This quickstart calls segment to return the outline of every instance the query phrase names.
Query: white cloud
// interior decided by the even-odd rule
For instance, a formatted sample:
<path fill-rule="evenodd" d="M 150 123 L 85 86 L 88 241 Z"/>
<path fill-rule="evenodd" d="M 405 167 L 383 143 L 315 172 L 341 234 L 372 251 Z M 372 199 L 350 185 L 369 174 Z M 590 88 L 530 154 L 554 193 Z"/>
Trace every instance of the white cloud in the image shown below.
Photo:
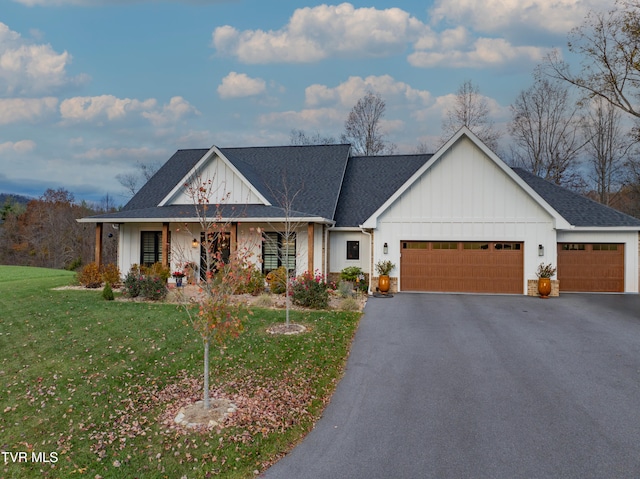
<path fill-rule="evenodd" d="M 165 126 L 176 122 L 191 115 L 200 115 L 199 111 L 181 96 L 171 97 L 169 104 L 164 104 L 161 111 L 143 111 L 142 116 L 146 118 L 155 126 Z"/>
<path fill-rule="evenodd" d="M 24 121 L 31 122 L 35 122 L 42 119 L 47 116 L 55 113 L 58 102 L 57 98 L 51 97 L 43 98 L 24 98 L 0 99 L 0 125 L 20 122 Z"/>
<path fill-rule="evenodd" d="M 74 158 L 91 160 L 100 159 L 123 159 L 127 160 L 132 159 L 163 158 L 167 155 L 167 151 L 163 149 L 153 149 L 145 147 L 139 148 L 126 148 L 92 148 L 82 153 L 76 154 L 75 153 Z"/>
<path fill-rule="evenodd" d="M 277 112 L 261 115 L 258 120 L 259 124 L 263 126 L 270 126 L 275 124 L 286 125 L 292 128 L 296 128 L 325 129 L 327 125 L 339 125 L 340 130 L 345 119 L 345 114 L 341 109 L 333 108 L 321 108 L 317 109 L 306 109 L 299 111 L 293 111 Z"/>
<path fill-rule="evenodd" d="M 218 86 L 217 90 L 219 95 L 222 99 L 237 98 L 259 95 L 266 91 L 266 84 L 264 80 L 260 78 L 252 78 L 243 73 L 231 72 L 222 79 L 222 83 Z"/>
<path fill-rule="evenodd" d="M 69 84 L 78 84 L 87 81 L 88 77 L 84 75 L 72 78 L 67 75 L 66 68 L 72 60 L 71 56 L 68 52 L 58 53 L 48 44 L 32 44 L 22 38 L 20 34 L 9 29 L 7 25 L 0 22 L 0 90 L 10 95 L 29 95 L 46 93 Z"/>
<path fill-rule="evenodd" d="M 429 31 L 429 27 L 405 11 L 398 8 L 392 8 L 381 10 L 374 8 L 356 8 L 347 2 L 339 5 L 324 5 L 296 9 L 285 27 L 275 31 L 249 30 L 241 32 L 228 25 L 216 28 L 212 34 L 213 46 L 222 54 L 237 56 L 240 61 L 248 63 L 295 62 L 315 62 L 331 56 L 353 57 L 352 56 L 380 57 L 404 51 L 408 43 L 412 43 Z"/>
<path fill-rule="evenodd" d="M 516 61 L 520 63 L 530 64 L 539 62 L 548 50 L 544 48 L 529 46 L 514 46 L 504 39 L 478 38 L 467 50 L 459 49 L 434 49 L 430 51 L 416 51 L 408 56 L 408 60 L 411 65 L 424 68 L 429 67 L 442 66 L 452 68 L 478 68 L 490 66 L 497 66 Z"/>
<path fill-rule="evenodd" d="M 149 99 L 142 101 L 127 98 L 120 99 L 112 95 L 101 95 L 103 96 L 85 97 L 76 97 L 64 100 L 60 105 L 60 113 L 63 119 L 71 121 L 114 120 L 124 118 L 128 113 L 142 111 L 151 111 L 156 105 L 156 99 Z"/>
<path fill-rule="evenodd" d="M 598 0 L 484 0 L 480 2 L 476 0 L 437 0 L 431 12 L 433 21 L 438 22 L 443 21 L 449 24 L 463 24 L 478 32 L 503 34 L 508 31 L 513 35 L 517 35 L 524 30 L 529 31 L 533 30 L 549 32 L 565 36 L 574 27 L 580 24 L 589 10 L 594 9 L 610 8 L 614 2 Z"/>
<path fill-rule="evenodd" d="M 20 154 L 28 153 L 34 150 L 36 146 L 35 142 L 31 140 L 23 140 L 15 142 L 8 142 L 0 143 L 0 153 L 5 153 L 12 152 Z"/>
<path fill-rule="evenodd" d="M 386 132 L 403 130 L 405 122 L 393 116 L 397 107 L 401 111 L 418 109 L 434 102 L 429 91 L 416 89 L 405 83 L 394 79 L 389 75 L 363 77 L 356 76 L 350 77 L 344 82 L 335 87 L 318 84 L 307 86 L 305 103 L 308 108 L 298 111 L 288 111 L 266 114 L 259 117 L 259 125 L 266 126 L 277 124 L 292 128 L 314 131 L 318 131 L 326 135 L 336 135 L 343 130 L 343 126 L 349 112 L 356 102 L 370 90 L 380 94 L 387 106 L 386 118 L 380 123 Z"/>
<path fill-rule="evenodd" d="M 418 90 L 403 82 L 397 81 L 389 75 L 371 76 L 364 78 L 356 76 L 349 77 L 346 81 L 334 88 L 316 84 L 307 87 L 305 91 L 305 103 L 309 106 L 315 106 L 323 104 L 339 103 L 343 107 L 351 108 L 368 90 L 378 93 L 386 100 L 395 100 L 410 104 L 416 103 L 425 104 L 431 100 L 431 94 L 426 90 Z"/>

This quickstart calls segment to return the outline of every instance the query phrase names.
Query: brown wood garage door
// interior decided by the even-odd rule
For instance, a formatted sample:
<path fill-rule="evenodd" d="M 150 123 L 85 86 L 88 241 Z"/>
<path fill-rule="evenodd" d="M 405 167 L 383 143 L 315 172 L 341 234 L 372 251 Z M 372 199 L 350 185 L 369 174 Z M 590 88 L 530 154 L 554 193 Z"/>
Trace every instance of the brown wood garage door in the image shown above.
<path fill-rule="evenodd" d="M 570 292 L 624 292 L 624 244 L 596 243 L 558 243 L 558 267 L 557 276 L 560 282 L 560 290 Z"/>
<path fill-rule="evenodd" d="M 400 288 L 404 291 L 469 292 L 480 293 L 506 293 L 523 294 L 524 256 L 523 242 L 449 242 L 401 241 L 401 251 Z"/>

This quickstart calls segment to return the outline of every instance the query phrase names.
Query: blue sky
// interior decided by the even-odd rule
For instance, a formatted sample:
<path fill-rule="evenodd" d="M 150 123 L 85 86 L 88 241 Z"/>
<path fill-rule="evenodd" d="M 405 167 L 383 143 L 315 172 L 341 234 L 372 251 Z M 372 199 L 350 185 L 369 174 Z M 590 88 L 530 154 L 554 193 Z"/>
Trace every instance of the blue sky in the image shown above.
<path fill-rule="evenodd" d="M 115 175 L 136 172 L 136 163 L 165 162 L 177 149 L 288 144 L 292 127 L 339 139 L 348 111 L 368 89 L 380 93 L 388 105 L 382 129 L 401 153 L 412 153 L 420 143 L 437 147 L 443 115 L 459 86 L 469 78 L 486 97 L 496 126 L 504 130 L 509 120 L 509 106 L 520 91 L 531 86 L 533 68 L 551 48 L 565 49 L 568 31 L 581 23 L 589 9 L 609 9 L 614 0 L 470 0 L 317 2 L 248 0 L 137 1 L 133 0 L 2 0 L 0 19 L 0 192 L 40 196 L 46 188 L 65 187 L 78 198 L 96 201 L 108 193 L 119 203 L 127 202 Z"/>

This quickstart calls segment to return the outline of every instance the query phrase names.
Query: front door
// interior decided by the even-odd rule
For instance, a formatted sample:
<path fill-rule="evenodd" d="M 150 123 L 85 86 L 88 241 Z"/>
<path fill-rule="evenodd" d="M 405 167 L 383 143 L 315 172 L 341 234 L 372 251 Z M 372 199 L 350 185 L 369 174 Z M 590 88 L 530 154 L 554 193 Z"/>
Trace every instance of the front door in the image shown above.
<path fill-rule="evenodd" d="M 225 263 L 229 262 L 230 252 L 230 234 L 227 232 L 212 232 L 208 233 L 205 241 L 205 232 L 201 233 L 200 250 L 200 276 L 202 280 L 206 280 L 206 273 L 209 269 L 214 275 L 220 262 Z M 207 247 L 210 253 L 207 256 Z"/>

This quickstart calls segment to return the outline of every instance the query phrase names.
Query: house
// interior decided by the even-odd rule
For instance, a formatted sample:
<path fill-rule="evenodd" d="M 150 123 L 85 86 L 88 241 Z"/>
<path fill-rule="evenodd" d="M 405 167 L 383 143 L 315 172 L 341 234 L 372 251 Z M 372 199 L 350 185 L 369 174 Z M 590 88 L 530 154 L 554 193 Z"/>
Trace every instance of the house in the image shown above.
<path fill-rule="evenodd" d="M 120 212 L 82 218 L 83 222 L 96 223 L 96 239 L 101 238 L 103 222 L 119 225 L 119 269 L 124 272 L 134 263 L 166 262 L 174 268 L 186 260 L 201 263 L 201 239 L 194 205 L 185 188 L 197 178 L 208 178 L 214 186 L 210 204 L 219 204 L 218 216 L 227 226 L 229 251 L 249 247 L 264 273 L 286 262 L 298 274 L 308 270 L 334 275 L 347 266 L 359 266 L 369 276 L 373 290 L 378 283 L 374 266 L 379 260 L 390 260 L 396 265 L 391 274 L 392 288 L 399 291 L 431 291 L 535 294 L 536 272 L 539 263 L 552 263 L 558 267 L 555 295 L 559 291 L 597 291 L 639 293 L 639 243 L 640 221 L 550 183 L 523 170 L 509 167 L 466 128 L 462 129 L 434 154 L 363 157 L 350 156 L 350 145 L 328 145 L 178 150 Z M 270 245 L 288 240 L 281 234 L 287 224 L 295 224 L 296 235 L 289 245 L 295 253 L 283 260 Z M 96 259 L 100 260 L 101 244 L 97 240 Z"/>

